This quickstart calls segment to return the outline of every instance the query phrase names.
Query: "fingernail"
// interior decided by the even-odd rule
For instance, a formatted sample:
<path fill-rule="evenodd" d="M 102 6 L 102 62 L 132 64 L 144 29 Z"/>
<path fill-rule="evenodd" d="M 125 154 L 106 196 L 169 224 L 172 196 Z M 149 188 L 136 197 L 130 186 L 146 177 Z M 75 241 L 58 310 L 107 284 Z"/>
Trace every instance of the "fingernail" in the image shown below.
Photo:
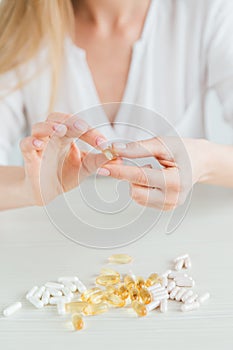
<path fill-rule="evenodd" d="M 44 142 L 40 140 L 36 139 L 34 139 L 33 142 L 34 146 L 40 148 L 43 146 Z"/>
<path fill-rule="evenodd" d="M 107 140 L 102 137 L 97 137 L 96 140 L 96 145 L 102 150 L 104 150 L 109 147 L 109 144 Z"/>
<path fill-rule="evenodd" d="M 118 150 L 126 149 L 126 144 L 122 143 L 113 143 L 113 148 L 117 150 L 120 149 Z"/>
<path fill-rule="evenodd" d="M 65 133 L 67 129 L 65 125 L 61 124 L 57 124 L 53 126 L 54 131 L 58 133 Z"/>
<path fill-rule="evenodd" d="M 88 124 L 84 121 L 80 119 L 76 121 L 75 120 L 74 124 L 73 124 L 75 128 L 83 132 L 86 132 L 88 129 Z"/>
<path fill-rule="evenodd" d="M 105 176 L 109 176 L 110 175 L 110 171 L 108 169 L 104 168 L 99 168 L 97 172 L 98 175 Z"/>

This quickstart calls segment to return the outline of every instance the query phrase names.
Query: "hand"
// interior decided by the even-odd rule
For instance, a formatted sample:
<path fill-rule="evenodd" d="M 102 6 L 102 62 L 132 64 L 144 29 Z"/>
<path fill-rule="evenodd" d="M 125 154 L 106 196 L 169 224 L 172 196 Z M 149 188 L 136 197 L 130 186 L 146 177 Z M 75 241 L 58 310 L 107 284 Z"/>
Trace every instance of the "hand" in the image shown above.
<path fill-rule="evenodd" d="M 106 140 L 98 131 L 89 127 L 84 121 L 77 118 L 77 116 L 72 116 L 59 113 L 52 113 L 45 122 L 35 124 L 32 129 L 32 135 L 22 140 L 21 145 L 21 149 L 24 159 L 24 166 L 25 172 L 23 181 L 24 191 L 30 199 L 30 205 L 45 205 L 63 192 L 67 192 L 80 184 L 81 181 L 95 171 L 103 164 L 107 161 L 105 157 L 102 153 L 96 154 L 81 152 L 74 143 L 74 138 L 78 137 L 92 146 L 100 149 Z"/>
<path fill-rule="evenodd" d="M 149 166 L 142 167 L 113 164 L 106 164 L 103 169 L 99 169 L 99 175 L 111 176 L 118 179 L 128 181 L 131 186 L 131 197 L 139 204 L 146 206 L 167 210 L 173 209 L 184 202 L 193 184 L 197 182 L 204 182 L 208 172 L 209 145 L 208 141 L 200 139 L 181 139 L 170 137 L 165 138 L 154 138 L 147 140 L 125 144 L 114 144 L 113 147 L 119 157 L 132 158 L 138 158 L 153 157 L 157 159 L 161 166 L 161 169 L 154 169 Z"/>

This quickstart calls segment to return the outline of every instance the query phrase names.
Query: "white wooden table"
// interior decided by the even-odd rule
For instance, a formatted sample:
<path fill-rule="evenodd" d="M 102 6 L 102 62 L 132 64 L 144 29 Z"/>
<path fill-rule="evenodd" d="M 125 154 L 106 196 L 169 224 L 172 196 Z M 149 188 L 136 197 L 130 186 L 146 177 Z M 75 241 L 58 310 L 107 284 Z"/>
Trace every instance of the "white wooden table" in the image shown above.
<path fill-rule="evenodd" d="M 190 208 L 183 222 L 172 236 L 164 234 L 164 226 L 160 223 L 141 239 L 124 248 L 106 250 L 86 248 L 71 241 L 59 233 L 49 220 L 43 208 L 30 208 L 0 213 L 0 309 L 15 301 L 22 300 L 24 309 L 7 319 L 0 315 L 0 350 L 41 349 L 99 349 L 103 346 L 107 349 L 143 349 L 216 349 L 227 350 L 233 349 L 233 281 L 232 277 L 233 263 L 233 190 L 199 186 L 194 191 Z M 85 318 L 86 328 L 80 332 L 73 332 L 70 323 L 70 316 L 58 316 L 55 308 L 49 307 L 39 310 L 33 308 L 24 298 L 25 292 L 35 284 L 40 285 L 61 275 L 77 275 L 89 286 L 93 285 L 94 278 L 102 266 L 106 266 L 106 259 L 114 252 L 124 252 L 134 256 L 134 262 L 129 266 L 119 266 L 119 272 L 127 272 L 130 268 L 137 274 L 145 276 L 153 271 L 163 271 L 171 266 L 171 259 L 184 252 L 189 252 L 193 263 L 191 274 L 196 279 L 196 288 L 198 292 L 210 291 L 212 297 L 201 309 L 188 313 L 181 313 L 179 303 L 170 302 L 168 313 L 162 314 L 158 311 L 151 312 L 147 318 L 137 318 L 133 312 L 122 309 L 115 309 L 106 314 Z M 111 192 L 111 182 L 107 182 L 102 179 L 99 185 Z M 77 204 L 81 203 L 81 199 L 77 197 L 77 192 L 69 196 Z M 106 222 L 111 225 L 113 219 L 111 215 L 106 215 Z M 85 207 L 82 203 L 81 209 L 85 215 Z"/>

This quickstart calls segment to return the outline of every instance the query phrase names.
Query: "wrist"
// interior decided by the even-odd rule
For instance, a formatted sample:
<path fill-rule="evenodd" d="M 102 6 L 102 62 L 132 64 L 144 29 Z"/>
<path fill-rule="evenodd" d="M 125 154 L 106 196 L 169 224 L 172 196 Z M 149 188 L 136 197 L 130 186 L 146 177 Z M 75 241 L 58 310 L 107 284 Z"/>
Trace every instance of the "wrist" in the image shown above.
<path fill-rule="evenodd" d="M 220 146 L 207 140 L 204 139 L 200 141 L 203 143 L 201 144 L 202 160 L 202 164 L 200 177 L 198 182 L 207 184 L 209 183 L 213 183 L 216 175 L 216 172 L 219 166 L 218 163 L 218 147 Z"/>

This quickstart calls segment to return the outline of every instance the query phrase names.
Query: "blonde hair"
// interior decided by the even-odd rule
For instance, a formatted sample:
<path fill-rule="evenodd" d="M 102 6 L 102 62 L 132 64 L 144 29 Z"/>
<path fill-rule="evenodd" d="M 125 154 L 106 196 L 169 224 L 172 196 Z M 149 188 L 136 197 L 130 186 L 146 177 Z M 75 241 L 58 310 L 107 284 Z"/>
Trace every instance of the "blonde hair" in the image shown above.
<path fill-rule="evenodd" d="M 63 57 L 64 40 L 67 35 L 73 36 L 74 20 L 74 10 L 75 0 L 0 0 L 0 75 L 12 70 L 17 70 L 22 64 L 26 64 L 37 55 L 42 45 L 47 45 L 48 61 L 51 67 L 51 86 L 50 109 L 52 108 L 55 99 Z M 26 82 L 21 80 L 14 89 L 22 87 Z"/>

